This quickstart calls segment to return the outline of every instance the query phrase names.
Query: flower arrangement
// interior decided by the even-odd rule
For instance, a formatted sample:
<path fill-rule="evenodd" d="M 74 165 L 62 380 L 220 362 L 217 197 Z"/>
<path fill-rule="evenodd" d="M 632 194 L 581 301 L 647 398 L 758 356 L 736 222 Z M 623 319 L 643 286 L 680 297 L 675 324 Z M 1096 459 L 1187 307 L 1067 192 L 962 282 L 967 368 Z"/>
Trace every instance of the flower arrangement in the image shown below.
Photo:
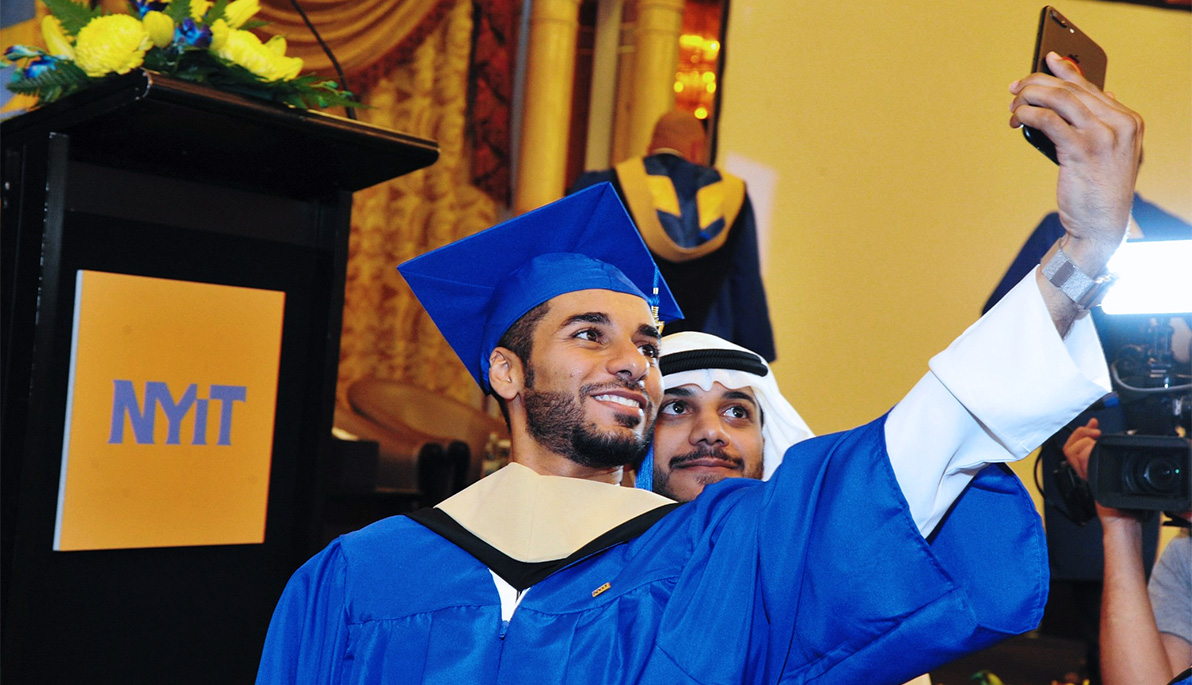
<path fill-rule="evenodd" d="M 277 35 L 263 43 L 252 31 L 266 24 L 251 18 L 261 9 L 257 0 L 129 0 L 128 14 L 108 14 L 70 0 L 43 0 L 51 14 L 44 17 L 41 26 L 47 49 L 14 44 L 5 51 L 3 63 L 18 65 L 7 88 L 12 92 L 37 96 L 39 103 L 48 103 L 108 78 L 141 67 L 188 81 L 300 107 L 359 106 L 350 92 L 340 89 L 337 83 L 312 74 L 301 75 L 302 59 L 286 56 L 286 38 Z"/>

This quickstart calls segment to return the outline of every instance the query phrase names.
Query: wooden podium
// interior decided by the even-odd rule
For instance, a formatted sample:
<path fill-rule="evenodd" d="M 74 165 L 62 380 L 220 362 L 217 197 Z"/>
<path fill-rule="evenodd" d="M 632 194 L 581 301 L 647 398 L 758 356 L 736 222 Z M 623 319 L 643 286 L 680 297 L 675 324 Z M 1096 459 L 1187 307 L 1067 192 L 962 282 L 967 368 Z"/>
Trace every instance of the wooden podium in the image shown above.
<path fill-rule="evenodd" d="M 435 143 L 324 114 L 275 106 L 144 72 L 135 72 L 0 124 L 3 188 L 0 227 L 2 294 L 2 429 L 0 435 L 3 577 L 3 680 L 14 682 L 252 682 L 273 606 L 291 572 L 315 550 L 335 392 L 352 192 L 432 164 L 439 154 Z M 54 551 L 72 384 L 76 290 L 80 272 L 150 277 L 185 284 L 210 284 L 284 293 L 263 543 Z"/>

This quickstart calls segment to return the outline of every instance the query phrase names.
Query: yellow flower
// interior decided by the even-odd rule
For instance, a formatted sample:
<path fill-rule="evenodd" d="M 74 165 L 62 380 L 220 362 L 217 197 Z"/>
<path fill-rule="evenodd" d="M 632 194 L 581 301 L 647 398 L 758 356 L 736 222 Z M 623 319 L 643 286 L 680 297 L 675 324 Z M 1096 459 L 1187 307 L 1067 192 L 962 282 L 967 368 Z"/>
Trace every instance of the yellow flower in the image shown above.
<path fill-rule="evenodd" d="M 230 30 L 226 22 L 222 19 L 217 19 L 210 27 L 212 34 L 212 40 L 208 51 L 218 55 L 225 44 Z"/>
<path fill-rule="evenodd" d="M 190 16 L 194 21 L 199 22 L 211 7 L 213 3 L 209 0 L 191 0 L 190 7 Z"/>
<path fill-rule="evenodd" d="M 78 32 L 75 49 L 75 63 L 91 77 L 99 77 L 113 72 L 123 74 L 143 64 L 145 52 L 153 45 L 148 32 L 141 22 L 131 16 L 122 14 L 97 17 L 89 22 Z"/>
<path fill-rule="evenodd" d="M 223 16 L 231 28 L 240 28 L 246 21 L 257 13 L 260 9 L 259 0 L 234 0 L 227 5 Z"/>
<path fill-rule="evenodd" d="M 58 19 L 51 15 L 47 15 L 43 18 L 41 26 L 48 53 L 65 57 L 74 60 L 75 52 Z"/>
<path fill-rule="evenodd" d="M 216 28 L 220 22 L 216 22 L 212 27 L 213 39 L 210 51 L 218 57 L 239 65 L 267 81 L 289 80 L 295 78 L 301 71 L 304 62 L 299 58 L 287 57 L 283 54 L 285 47 L 284 39 L 280 42 L 271 41 L 272 46 L 266 46 L 251 32 L 223 27 Z M 276 51 L 280 47 L 281 52 Z"/>
<path fill-rule="evenodd" d="M 160 48 L 165 48 L 173 42 L 175 28 L 173 20 L 162 12 L 156 11 L 148 11 L 141 20 L 154 45 Z"/>
<path fill-rule="evenodd" d="M 275 35 L 268 40 L 264 45 L 277 55 L 284 56 L 288 47 L 285 37 L 281 35 Z"/>

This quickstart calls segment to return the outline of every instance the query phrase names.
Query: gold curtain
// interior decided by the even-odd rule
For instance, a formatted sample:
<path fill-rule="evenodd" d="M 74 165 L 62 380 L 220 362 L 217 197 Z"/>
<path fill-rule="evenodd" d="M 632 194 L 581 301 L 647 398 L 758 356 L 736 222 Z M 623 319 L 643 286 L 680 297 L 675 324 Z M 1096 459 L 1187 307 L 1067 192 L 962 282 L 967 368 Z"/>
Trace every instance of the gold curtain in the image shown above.
<path fill-rule="evenodd" d="M 457 4 L 454 0 L 299 0 L 302 8 L 336 57 L 349 80 L 349 88 L 358 93 L 368 89 L 379 77 L 399 63 L 408 61 L 410 54 Z M 263 32 L 287 36 L 288 55 L 301 57 L 305 64 L 304 71 L 315 71 L 330 76 L 334 75 L 332 64 L 289 0 L 262 0 L 261 9 L 256 18 L 270 23 Z"/>
<path fill-rule="evenodd" d="M 368 375 L 412 383 L 479 407 L 482 395 L 395 269 L 400 262 L 490 226 L 499 219 L 497 202 L 470 183 L 467 108 L 468 77 L 473 25 L 472 0 L 454 0 L 446 15 L 412 51 L 410 59 L 387 72 L 363 96 L 370 109 L 360 110 L 361 119 L 384 127 L 436 140 L 441 147 L 441 158 L 433 166 L 354 194 L 338 385 L 341 403 L 351 382 Z"/>

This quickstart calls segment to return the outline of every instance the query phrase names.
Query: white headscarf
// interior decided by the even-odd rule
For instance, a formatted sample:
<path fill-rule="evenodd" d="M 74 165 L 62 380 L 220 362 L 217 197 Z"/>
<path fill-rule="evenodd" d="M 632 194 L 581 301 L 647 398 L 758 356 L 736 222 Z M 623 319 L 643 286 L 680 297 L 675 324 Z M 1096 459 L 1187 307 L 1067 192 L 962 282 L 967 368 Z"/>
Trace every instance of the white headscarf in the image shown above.
<path fill-rule="evenodd" d="M 803 419 L 779 391 L 774 375 L 766 362 L 759 355 L 716 336 L 700 332 L 686 331 L 663 337 L 661 343 L 664 389 L 693 384 L 708 393 L 716 382 L 729 389 L 751 388 L 764 414 L 762 433 L 764 439 L 763 460 L 764 467 L 763 480 L 769 479 L 780 464 L 784 454 L 789 447 L 814 435 Z M 653 453 L 652 449 L 639 470 L 637 487 L 652 488 L 653 472 Z"/>

